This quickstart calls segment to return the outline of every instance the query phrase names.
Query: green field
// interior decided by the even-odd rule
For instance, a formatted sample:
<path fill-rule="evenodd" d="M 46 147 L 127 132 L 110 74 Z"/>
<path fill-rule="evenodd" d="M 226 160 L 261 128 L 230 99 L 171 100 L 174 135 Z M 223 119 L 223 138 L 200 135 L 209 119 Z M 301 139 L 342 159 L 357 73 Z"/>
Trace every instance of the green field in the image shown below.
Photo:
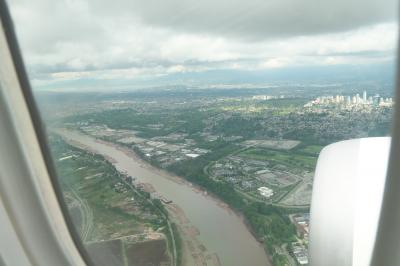
<path fill-rule="evenodd" d="M 273 164 L 280 164 L 285 165 L 291 168 L 298 167 L 309 170 L 314 170 L 315 168 L 317 157 L 315 156 L 306 155 L 300 152 L 294 151 L 280 151 L 268 149 L 252 148 L 239 153 L 239 156 L 247 158 L 252 159 L 271 162 Z"/>
<path fill-rule="evenodd" d="M 77 202 L 82 202 L 85 207 L 83 215 L 88 215 L 89 211 L 92 221 L 92 230 L 89 230 L 86 241 L 96 241 L 102 239 L 108 239 L 133 234 L 142 233 L 144 229 L 150 227 L 156 230 L 166 224 L 161 215 L 153 205 L 149 203 L 145 196 L 131 190 L 127 189 L 125 193 L 120 193 L 115 190 L 115 184 L 121 181 L 121 175 L 111 164 L 102 157 L 97 155 L 93 155 L 84 151 L 71 147 L 57 137 L 54 137 L 51 143 L 54 158 L 58 159 L 72 156 L 74 157 L 56 161 L 56 167 L 64 194 L 68 203 L 73 206 Z"/>
<path fill-rule="evenodd" d="M 315 156 L 318 156 L 320 152 L 324 147 L 325 146 L 315 145 L 310 145 L 303 148 L 298 149 L 297 152 L 301 152 L 307 154 Z"/>

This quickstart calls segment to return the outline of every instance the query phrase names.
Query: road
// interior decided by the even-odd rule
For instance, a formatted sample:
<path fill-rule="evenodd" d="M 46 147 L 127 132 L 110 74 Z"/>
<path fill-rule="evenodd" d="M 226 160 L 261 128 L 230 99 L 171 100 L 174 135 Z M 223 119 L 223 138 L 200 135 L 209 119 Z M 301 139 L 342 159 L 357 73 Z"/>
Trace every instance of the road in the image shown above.
<path fill-rule="evenodd" d="M 91 209 L 86 200 L 81 198 L 74 188 L 70 188 L 70 190 L 72 194 L 72 196 L 76 201 L 78 203 L 81 214 L 82 219 L 81 228 L 81 239 L 85 244 L 89 239 L 90 235 L 93 229 L 93 213 Z"/>

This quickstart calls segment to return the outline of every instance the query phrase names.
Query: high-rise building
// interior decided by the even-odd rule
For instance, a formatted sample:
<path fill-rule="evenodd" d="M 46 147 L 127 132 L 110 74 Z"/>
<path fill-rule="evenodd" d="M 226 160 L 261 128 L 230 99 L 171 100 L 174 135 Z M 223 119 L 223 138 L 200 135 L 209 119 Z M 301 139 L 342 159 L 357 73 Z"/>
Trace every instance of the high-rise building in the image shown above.
<path fill-rule="evenodd" d="M 363 103 L 367 103 L 367 93 L 364 89 L 363 94 Z"/>
<path fill-rule="evenodd" d="M 373 104 L 375 104 L 375 105 L 379 104 L 380 96 L 379 94 L 375 94 L 377 95 L 373 96 Z"/>

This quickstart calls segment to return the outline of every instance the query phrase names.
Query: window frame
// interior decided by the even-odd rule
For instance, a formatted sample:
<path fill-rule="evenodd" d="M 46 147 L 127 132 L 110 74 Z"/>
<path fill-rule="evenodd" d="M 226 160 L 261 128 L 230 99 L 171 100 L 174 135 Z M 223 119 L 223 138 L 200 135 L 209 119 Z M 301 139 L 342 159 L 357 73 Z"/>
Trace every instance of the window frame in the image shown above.
<path fill-rule="evenodd" d="M 18 161 L 20 168 L 26 171 L 23 176 L 17 176 L 15 172 L 5 172 L 6 176 L 0 170 L 0 185 L 5 189 L 18 186 L 24 181 L 26 186 L 18 187 L 26 196 L 20 198 L 18 194 L 11 197 L 5 193 L 0 193 L 0 202 L 5 206 L 5 214 L 8 218 L 20 245 L 11 247 L 21 247 L 20 254 L 25 254 L 30 263 L 40 265 L 56 265 L 49 261 L 45 261 L 51 257 L 59 259 L 57 265 L 94 265 L 83 244 L 69 214 L 57 176 L 47 140 L 46 132 L 37 107 L 19 47 L 12 20 L 6 0 L 0 0 L 0 34 L 4 35 L 6 45 L 0 46 L 0 55 L 3 54 L 11 60 L 12 66 L 7 69 L 13 73 L 0 73 L 0 103 L 7 112 L 0 112 L 0 121 L 10 121 L 6 125 L 2 124 L 2 127 L 8 127 L 10 134 L 4 134 L 0 127 L 0 138 L 6 138 L 13 134 L 15 139 L 5 139 L 16 149 L 18 154 L 26 157 Z M 22 221 L 14 214 L 24 212 L 33 212 L 27 208 L 30 204 L 25 200 L 29 200 L 38 207 L 36 216 L 41 217 L 27 221 Z M 19 134 L 15 120 L 22 117 L 28 122 L 24 127 L 25 131 L 22 135 L 29 135 L 36 139 L 36 143 L 26 143 L 26 139 Z M 34 237 L 42 237 L 37 245 L 56 242 L 57 247 L 50 246 L 36 249 L 28 243 Z M 1 87 L 5 74 L 16 77 L 13 83 L 17 86 L 10 88 Z M 35 159 L 27 158 L 23 150 L 28 148 L 40 152 Z M 46 247 L 49 251 L 59 249 L 59 253 L 50 255 L 43 252 L 39 254 L 32 254 L 38 251 L 46 250 Z M 36 169 L 46 169 L 42 176 L 38 177 Z M 7 254 L 4 253 L 0 262 L 7 262 Z M 34 232 L 35 228 L 40 228 L 46 231 Z M 34 224 L 36 220 L 41 220 L 43 224 Z M 6 106 L 10 99 L 16 100 L 11 102 Z M 50 241 L 41 241 L 43 237 Z M 45 198 L 42 193 L 49 193 Z M 43 192 L 44 187 L 49 190 Z M 13 105 L 16 101 L 19 105 Z M 66 237 L 66 231 L 70 238 Z M 45 165 L 37 165 L 42 163 Z"/>

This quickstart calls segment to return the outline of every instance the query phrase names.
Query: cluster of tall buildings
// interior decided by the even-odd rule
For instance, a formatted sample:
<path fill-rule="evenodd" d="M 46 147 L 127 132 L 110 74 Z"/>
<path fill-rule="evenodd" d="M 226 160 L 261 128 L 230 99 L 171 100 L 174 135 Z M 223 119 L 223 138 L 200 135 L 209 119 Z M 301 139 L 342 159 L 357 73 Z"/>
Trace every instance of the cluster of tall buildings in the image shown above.
<path fill-rule="evenodd" d="M 351 95 L 343 96 L 345 95 L 327 96 L 323 96 L 319 97 L 312 101 L 306 104 L 305 107 L 309 107 L 315 105 L 337 104 L 341 104 L 350 106 L 359 105 L 365 105 L 388 106 L 392 106 L 394 102 L 392 98 L 384 98 L 377 94 L 374 96 L 368 96 L 365 90 L 362 95 L 358 94 L 350 96 Z"/>

